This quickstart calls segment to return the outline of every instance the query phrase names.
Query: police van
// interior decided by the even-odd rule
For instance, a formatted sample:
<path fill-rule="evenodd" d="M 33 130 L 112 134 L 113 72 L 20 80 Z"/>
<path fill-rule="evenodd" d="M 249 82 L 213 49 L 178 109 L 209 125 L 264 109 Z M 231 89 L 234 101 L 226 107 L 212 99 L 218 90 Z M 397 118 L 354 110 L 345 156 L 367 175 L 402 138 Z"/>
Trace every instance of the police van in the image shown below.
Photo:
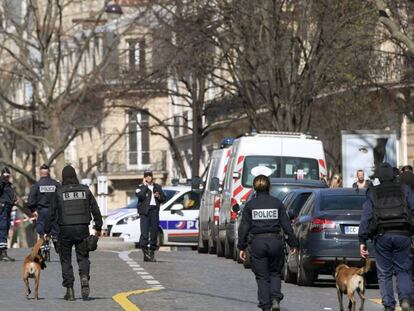
<path fill-rule="evenodd" d="M 217 254 L 229 258 L 233 258 L 234 236 L 234 224 L 237 218 L 237 213 L 232 211 L 232 205 L 240 205 L 246 201 L 252 189 L 254 178 L 258 175 L 263 174 L 271 178 L 289 178 L 315 180 L 320 180 L 326 176 L 326 165 L 323 145 L 321 141 L 310 135 L 299 133 L 273 132 L 262 132 L 243 135 L 235 140 L 232 147 L 224 180 L 221 205 L 219 216 L 219 236 L 217 244 Z"/>
<path fill-rule="evenodd" d="M 224 148 L 213 151 L 211 156 L 204 189 L 201 201 L 199 219 L 199 229 L 198 252 L 203 253 L 207 252 L 213 255 L 216 251 L 216 244 L 218 233 L 218 225 L 219 211 L 221 203 L 221 194 L 219 190 L 222 186 L 227 167 L 226 165 L 230 155 L 232 141 L 228 140 L 226 145 L 221 144 Z"/>

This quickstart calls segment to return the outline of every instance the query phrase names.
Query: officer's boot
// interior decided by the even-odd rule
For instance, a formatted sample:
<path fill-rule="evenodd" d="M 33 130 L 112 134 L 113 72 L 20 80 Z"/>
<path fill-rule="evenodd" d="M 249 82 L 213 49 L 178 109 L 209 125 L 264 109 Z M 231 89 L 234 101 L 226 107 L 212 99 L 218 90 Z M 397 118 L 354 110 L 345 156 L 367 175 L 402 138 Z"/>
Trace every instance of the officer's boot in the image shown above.
<path fill-rule="evenodd" d="M 82 275 L 81 277 L 80 275 L 81 289 L 81 295 L 84 300 L 88 299 L 90 293 L 89 280 L 88 276 L 86 275 Z"/>
<path fill-rule="evenodd" d="M 411 311 L 411 303 L 409 299 L 402 299 L 400 302 L 400 304 L 402 311 Z"/>
<path fill-rule="evenodd" d="M 148 262 L 152 260 L 150 260 L 149 251 L 147 247 L 142 247 L 143 254 L 143 258 L 145 262 Z"/>
<path fill-rule="evenodd" d="M 272 300 L 272 306 L 271 310 L 274 311 L 280 311 L 280 303 L 278 299 L 274 298 Z"/>
<path fill-rule="evenodd" d="M 75 296 L 73 287 L 67 287 L 67 289 L 66 293 L 64 297 L 65 300 L 70 301 L 75 301 Z"/>
<path fill-rule="evenodd" d="M 156 262 L 155 256 L 155 252 L 154 250 L 150 250 L 149 254 L 149 258 L 151 262 Z"/>
<path fill-rule="evenodd" d="M 1 260 L 4 261 L 9 262 L 13 262 L 16 260 L 13 258 L 8 256 L 7 251 L 6 249 L 2 251 L 2 255 Z"/>

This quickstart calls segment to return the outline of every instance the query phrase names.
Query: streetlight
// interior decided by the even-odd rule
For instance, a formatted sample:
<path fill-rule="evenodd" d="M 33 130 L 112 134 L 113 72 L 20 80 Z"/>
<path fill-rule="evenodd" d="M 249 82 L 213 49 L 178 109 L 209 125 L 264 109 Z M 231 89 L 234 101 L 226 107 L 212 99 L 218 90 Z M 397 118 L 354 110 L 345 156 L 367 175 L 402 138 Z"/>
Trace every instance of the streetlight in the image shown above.
<path fill-rule="evenodd" d="M 112 2 L 111 2 L 106 5 L 105 12 L 107 15 L 109 20 L 114 20 L 123 14 L 123 12 L 121 7 L 119 4 Z"/>

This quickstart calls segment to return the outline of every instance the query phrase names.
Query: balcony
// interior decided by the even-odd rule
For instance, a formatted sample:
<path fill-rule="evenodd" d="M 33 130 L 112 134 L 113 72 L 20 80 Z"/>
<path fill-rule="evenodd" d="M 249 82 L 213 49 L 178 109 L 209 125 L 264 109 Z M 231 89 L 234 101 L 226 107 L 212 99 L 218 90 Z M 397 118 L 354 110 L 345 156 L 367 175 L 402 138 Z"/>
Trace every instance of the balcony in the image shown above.
<path fill-rule="evenodd" d="M 129 152 L 125 150 L 115 150 L 105 153 L 100 170 L 103 174 L 113 176 L 114 178 L 118 177 L 120 179 L 124 178 L 127 179 L 134 178 L 138 175 L 140 178 L 144 171 L 150 169 L 156 174 L 165 174 L 167 169 L 167 150 L 162 150 L 140 151 Z"/>

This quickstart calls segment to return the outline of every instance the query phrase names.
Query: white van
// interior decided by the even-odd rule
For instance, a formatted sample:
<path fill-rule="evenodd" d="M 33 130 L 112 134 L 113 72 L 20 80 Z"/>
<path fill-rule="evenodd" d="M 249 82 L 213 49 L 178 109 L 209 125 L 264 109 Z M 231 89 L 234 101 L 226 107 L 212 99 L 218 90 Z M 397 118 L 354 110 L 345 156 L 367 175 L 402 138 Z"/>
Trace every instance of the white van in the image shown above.
<path fill-rule="evenodd" d="M 231 147 L 224 147 L 226 148 L 219 149 L 212 152 L 203 195 L 201 201 L 199 216 L 199 233 L 198 252 L 203 253 L 207 252 L 213 255 L 216 251 L 216 242 L 218 234 L 218 225 L 219 211 L 221 200 L 219 189 L 222 187 L 226 170 L 226 165 L 230 155 Z"/>
<path fill-rule="evenodd" d="M 231 207 L 246 201 L 252 188 L 253 180 L 257 175 L 263 174 L 273 178 L 289 178 L 319 180 L 326 175 L 326 165 L 324 151 L 322 142 L 309 135 L 298 133 L 262 132 L 243 136 L 235 140 L 233 145 L 228 163 L 228 168 L 224 182 L 219 219 L 219 237 L 217 245 L 217 255 L 233 258 L 234 234 L 234 224 L 238 213 L 232 212 Z"/>

